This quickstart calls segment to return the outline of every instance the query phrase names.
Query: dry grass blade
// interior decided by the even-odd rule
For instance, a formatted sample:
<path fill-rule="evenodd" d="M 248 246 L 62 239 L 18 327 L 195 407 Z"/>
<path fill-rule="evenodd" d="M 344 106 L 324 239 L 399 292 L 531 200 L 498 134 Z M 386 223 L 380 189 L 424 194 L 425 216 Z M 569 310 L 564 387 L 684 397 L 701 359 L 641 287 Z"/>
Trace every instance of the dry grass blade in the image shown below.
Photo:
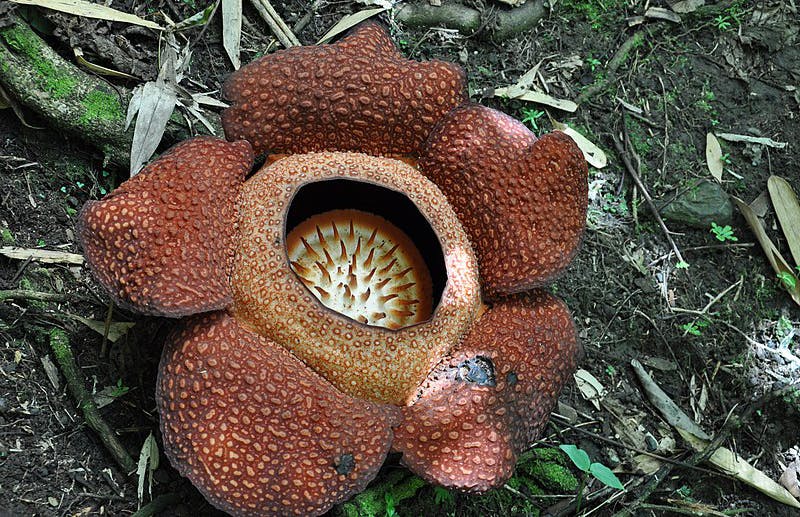
<path fill-rule="evenodd" d="M 321 44 L 329 42 L 331 39 L 361 22 L 386 10 L 385 6 L 380 8 L 377 8 L 360 11 L 344 17 L 337 22 L 316 44 Z"/>
<path fill-rule="evenodd" d="M 739 198 L 733 197 L 735 203 L 748 223 L 748 224 L 755 235 L 775 272 L 779 275 L 786 275 L 786 278 L 794 279 L 794 285 L 792 286 L 785 281 L 783 283 L 794 302 L 800 305 L 800 284 L 794 272 L 769 238 L 762 226 L 757 216 L 751 207 Z"/>
<path fill-rule="evenodd" d="M 770 197 L 794 261 L 795 265 L 800 265 L 800 203 L 794 191 L 791 186 L 784 178 L 777 176 L 771 176 L 768 181 L 768 188 Z"/>
<path fill-rule="evenodd" d="M 722 177 L 724 166 L 722 159 L 722 151 L 719 142 L 713 133 L 708 133 L 706 140 L 706 159 L 708 168 L 712 176 L 719 182 Z"/>
<path fill-rule="evenodd" d="M 46 8 L 79 16 L 100 19 L 137 25 L 159 30 L 164 30 L 163 27 L 154 22 L 143 19 L 135 15 L 123 12 L 103 5 L 80 0 L 10 0 L 14 3 L 37 6 Z"/>

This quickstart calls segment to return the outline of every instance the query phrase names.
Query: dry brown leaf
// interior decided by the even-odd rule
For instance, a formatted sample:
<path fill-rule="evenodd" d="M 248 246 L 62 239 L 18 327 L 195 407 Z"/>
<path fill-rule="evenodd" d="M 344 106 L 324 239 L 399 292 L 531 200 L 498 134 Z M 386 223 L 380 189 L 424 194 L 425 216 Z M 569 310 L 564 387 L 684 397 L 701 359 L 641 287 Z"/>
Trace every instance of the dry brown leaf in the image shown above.
<path fill-rule="evenodd" d="M 791 185 L 784 178 L 772 175 L 768 181 L 768 188 L 770 197 L 794 261 L 795 265 L 800 265 L 800 203 Z"/>
<path fill-rule="evenodd" d="M 707 133 L 706 146 L 706 159 L 708 168 L 711 174 L 718 182 L 721 181 L 724 167 L 724 163 L 722 160 L 722 151 L 719 142 L 713 133 Z"/>
<path fill-rule="evenodd" d="M 794 271 L 789 265 L 769 238 L 752 208 L 739 198 L 732 196 L 733 200 L 748 223 L 751 229 L 756 236 L 774 271 L 779 275 L 787 275 L 795 280 L 795 284 L 792 289 L 785 281 L 783 283 L 794 302 L 800 305 L 800 281 L 798 281 Z"/>

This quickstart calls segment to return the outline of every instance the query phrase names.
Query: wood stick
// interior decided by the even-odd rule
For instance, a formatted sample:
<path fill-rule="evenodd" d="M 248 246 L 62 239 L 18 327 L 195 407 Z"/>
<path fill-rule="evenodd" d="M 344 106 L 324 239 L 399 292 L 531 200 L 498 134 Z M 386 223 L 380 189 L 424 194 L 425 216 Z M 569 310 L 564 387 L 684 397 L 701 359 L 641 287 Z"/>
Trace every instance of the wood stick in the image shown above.
<path fill-rule="evenodd" d="M 97 407 L 84 385 L 84 380 L 79 371 L 66 333 L 60 329 L 53 329 L 50 333 L 50 346 L 63 375 L 66 380 L 68 388 L 78 407 L 82 412 L 87 425 L 97 434 L 103 444 L 124 472 L 128 474 L 136 470 L 136 464 L 127 451 L 117 438 L 114 432 L 101 416 Z"/>

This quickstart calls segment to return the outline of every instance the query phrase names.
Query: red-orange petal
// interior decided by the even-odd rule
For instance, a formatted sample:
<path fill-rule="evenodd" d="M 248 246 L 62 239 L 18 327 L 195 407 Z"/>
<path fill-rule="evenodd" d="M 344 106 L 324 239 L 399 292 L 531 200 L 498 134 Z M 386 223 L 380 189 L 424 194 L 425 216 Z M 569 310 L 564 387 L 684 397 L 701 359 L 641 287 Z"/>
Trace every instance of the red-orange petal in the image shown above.
<path fill-rule="evenodd" d="M 432 372 L 422 389 L 419 401 L 403 409 L 403 423 L 396 429 L 393 449 L 403 453 L 402 461 L 413 471 L 431 483 L 469 492 L 481 492 L 500 485 L 511 476 L 518 456 L 537 438 L 557 400 L 560 390 L 575 368 L 580 350 L 573 321 L 567 308 L 559 299 L 543 291 L 535 291 L 528 295 L 517 295 L 498 303 L 480 318 L 463 343 Z"/>
<path fill-rule="evenodd" d="M 193 483 L 213 505 L 235 516 L 321 515 L 335 504 L 363 490 L 376 475 L 386 456 L 398 418 L 398 408 L 378 405 L 344 395 L 280 346 L 242 327 L 225 312 L 217 312 L 194 317 L 170 337 L 162 355 L 157 386 L 157 397 L 166 454 L 173 466 Z"/>
<path fill-rule="evenodd" d="M 503 113 L 478 105 L 466 105 L 451 111 L 429 137 L 419 161 L 419 169 L 442 189 L 457 213 L 469 235 L 478 257 L 483 288 L 488 298 L 524 291 L 548 282 L 566 267 L 576 252 L 584 228 L 588 201 L 587 166 L 580 150 L 566 133 L 554 132 L 537 139 L 524 125 Z"/>
<path fill-rule="evenodd" d="M 223 124 L 228 139 L 247 139 L 257 152 L 300 153 L 315 151 L 355 151 L 376 155 L 384 155 L 416 153 L 439 118 L 466 99 L 466 76 L 458 65 L 439 61 L 419 62 L 403 59 L 384 27 L 374 22 L 364 22 L 340 41 L 330 45 L 295 47 L 270 54 L 234 72 L 224 85 L 224 93 L 233 105 L 223 112 Z"/>
<path fill-rule="evenodd" d="M 103 199 L 87 203 L 80 214 L 79 231 L 87 263 L 96 277 L 118 304 L 146 314 L 176 317 L 227 307 L 232 301 L 228 279 L 232 263 L 236 221 L 236 197 L 253 160 L 250 144 L 242 141 L 230 143 L 218 138 L 202 137 L 179 143 Z"/>

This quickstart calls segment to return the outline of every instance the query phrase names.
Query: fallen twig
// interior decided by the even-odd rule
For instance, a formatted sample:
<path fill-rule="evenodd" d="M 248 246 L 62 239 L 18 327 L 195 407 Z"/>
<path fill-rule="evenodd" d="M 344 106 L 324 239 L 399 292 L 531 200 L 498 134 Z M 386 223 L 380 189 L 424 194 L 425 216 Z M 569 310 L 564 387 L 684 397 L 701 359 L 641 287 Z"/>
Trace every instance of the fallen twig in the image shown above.
<path fill-rule="evenodd" d="M 288 27 L 268 0 L 251 0 L 252 5 L 255 7 L 259 14 L 270 27 L 270 28 L 280 43 L 286 48 L 302 45 L 290 28 Z"/>
<path fill-rule="evenodd" d="M 21 300 L 62 302 L 69 299 L 67 294 L 42 292 L 18 289 L 12 290 L 0 290 L 0 302 L 8 300 Z"/>
<path fill-rule="evenodd" d="M 610 84 L 616 81 L 618 69 L 627 61 L 631 51 L 635 48 L 641 45 L 644 40 L 644 30 L 639 30 L 622 43 L 615 54 L 609 62 L 605 69 L 603 77 L 586 88 L 577 99 L 577 104 L 584 104 L 606 88 Z"/>
<path fill-rule="evenodd" d="M 640 178 L 636 170 L 633 166 L 620 139 L 615 134 L 611 134 L 616 148 L 628 172 L 636 184 L 638 189 L 642 194 L 650 210 L 666 237 L 677 257 L 680 263 L 685 262 L 680 251 L 672 237 L 670 232 L 660 215 L 649 193 Z M 624 125 L 624 114 L 623 116 L 623 127 Z"/>
<path fill-rule="evenodd" d="M 68 388 L 78 407 L 82 412 L 87 425 L 95 432 L 111 455 L 126 474 L 132 472 L 136 469 L 136 463 L 116 437 L 113 431 L 101 416 L 91 396 L 85 388 L 83 379 L 79 372 L 69 341 L 65 332 L 59 329 L 53 329 L 50 333 L 50 346 L 67 384 Z"/>

